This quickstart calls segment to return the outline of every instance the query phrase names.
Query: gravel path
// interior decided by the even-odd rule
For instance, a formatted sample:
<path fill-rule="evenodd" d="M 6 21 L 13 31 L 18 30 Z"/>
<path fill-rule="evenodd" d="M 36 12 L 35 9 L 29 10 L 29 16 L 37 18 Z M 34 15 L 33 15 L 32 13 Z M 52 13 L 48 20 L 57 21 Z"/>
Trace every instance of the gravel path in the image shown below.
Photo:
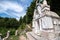
<path fill-rule="evenodd" d="M 19 37 L 19 40 L 27 40 L 26 37 L 24 37 L 23 35 Z"/>

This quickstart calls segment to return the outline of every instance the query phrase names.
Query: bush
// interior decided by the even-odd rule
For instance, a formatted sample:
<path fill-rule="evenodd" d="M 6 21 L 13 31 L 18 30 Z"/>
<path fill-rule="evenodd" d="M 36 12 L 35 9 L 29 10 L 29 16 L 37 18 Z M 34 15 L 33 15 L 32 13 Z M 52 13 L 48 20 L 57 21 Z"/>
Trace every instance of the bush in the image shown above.
<path fill-rule="evenodd" d="M 1 26 L 0 31 L 1 35 L 2 33 L 2 37 L 5 37 L 7 32 L 7 29 L 6 28 L 2 28 Z"/>
<path fill-rule="evenodd" d="M 10 29 L 10 35 L 15 35 L 15 29 Z"/>
<path fill-rule="evenodd" d="M 9 37 L 8 40 L 19 40 L 19 37 L 14 35 L 13 35 Z"/>

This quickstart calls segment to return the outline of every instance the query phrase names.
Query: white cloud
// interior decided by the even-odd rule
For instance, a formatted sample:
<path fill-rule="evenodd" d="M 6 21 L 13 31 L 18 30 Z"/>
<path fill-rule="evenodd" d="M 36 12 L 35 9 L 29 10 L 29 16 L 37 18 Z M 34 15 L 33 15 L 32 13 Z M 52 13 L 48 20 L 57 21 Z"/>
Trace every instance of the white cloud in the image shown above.
<path fill-rule="evenodd" d="M 2 2 L 1 4 L 0 2 L 0 6 L 3 7 L 4 10 L 11 9 L 17 12 L 19 12 L 23 11 L 23 7 L 22 6 L 15 3 L 9 2 Z"/>
<path fill-rule="evenodd" d="M 24 8 L 22 6 L 17 4 L 18 3 L 6 2 L 1 2 L 0 5 L 0 13 L 3 12 L 8 15 L 12 16 L 13 17 L 14 16 L 19 18 L 17 18 L 15 19 L 19 19 L 20 15 L 21 15 L 22 12 L 23 14 Z M 8 8 L 10 10 L 12 10 L 12 12 L 7 12 Z"/>
<path fill-rule="evenodd" d="M 19 22 L 19 18 L 15 18 L 18 20 Z"/>

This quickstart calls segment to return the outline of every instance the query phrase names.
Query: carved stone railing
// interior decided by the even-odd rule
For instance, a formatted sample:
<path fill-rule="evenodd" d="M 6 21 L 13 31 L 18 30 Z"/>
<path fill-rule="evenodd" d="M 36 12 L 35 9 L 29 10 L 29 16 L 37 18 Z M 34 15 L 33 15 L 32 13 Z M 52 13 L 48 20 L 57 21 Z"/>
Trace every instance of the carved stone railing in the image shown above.
<path fill-rule="evenodd" d="M 6 37 L 3 38 L 3 40 L 7 40 L 9 38 L 10 32 L 11 31 L 8 31 Z"/>

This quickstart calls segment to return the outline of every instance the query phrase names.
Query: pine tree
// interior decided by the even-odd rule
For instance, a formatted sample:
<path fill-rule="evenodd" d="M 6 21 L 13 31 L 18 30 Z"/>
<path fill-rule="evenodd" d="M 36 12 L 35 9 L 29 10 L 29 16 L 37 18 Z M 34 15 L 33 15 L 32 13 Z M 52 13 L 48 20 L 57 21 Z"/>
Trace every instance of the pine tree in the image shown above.
<path fill-rule="evenodd" d="M 32 3 L 31 1 L 31 5 L 27 8 L 26 16 L 26 20 L 27 24 L 31 23 L 33 18 L 34 8 L 35 10 L 36 2 L 34 0 Z"/>
<path fill-rule="evenodd" d="M 60 16 L 60 0 L 51 0 L 50 7 L 51 5 L 51 10 L 55 12 Z"/>

